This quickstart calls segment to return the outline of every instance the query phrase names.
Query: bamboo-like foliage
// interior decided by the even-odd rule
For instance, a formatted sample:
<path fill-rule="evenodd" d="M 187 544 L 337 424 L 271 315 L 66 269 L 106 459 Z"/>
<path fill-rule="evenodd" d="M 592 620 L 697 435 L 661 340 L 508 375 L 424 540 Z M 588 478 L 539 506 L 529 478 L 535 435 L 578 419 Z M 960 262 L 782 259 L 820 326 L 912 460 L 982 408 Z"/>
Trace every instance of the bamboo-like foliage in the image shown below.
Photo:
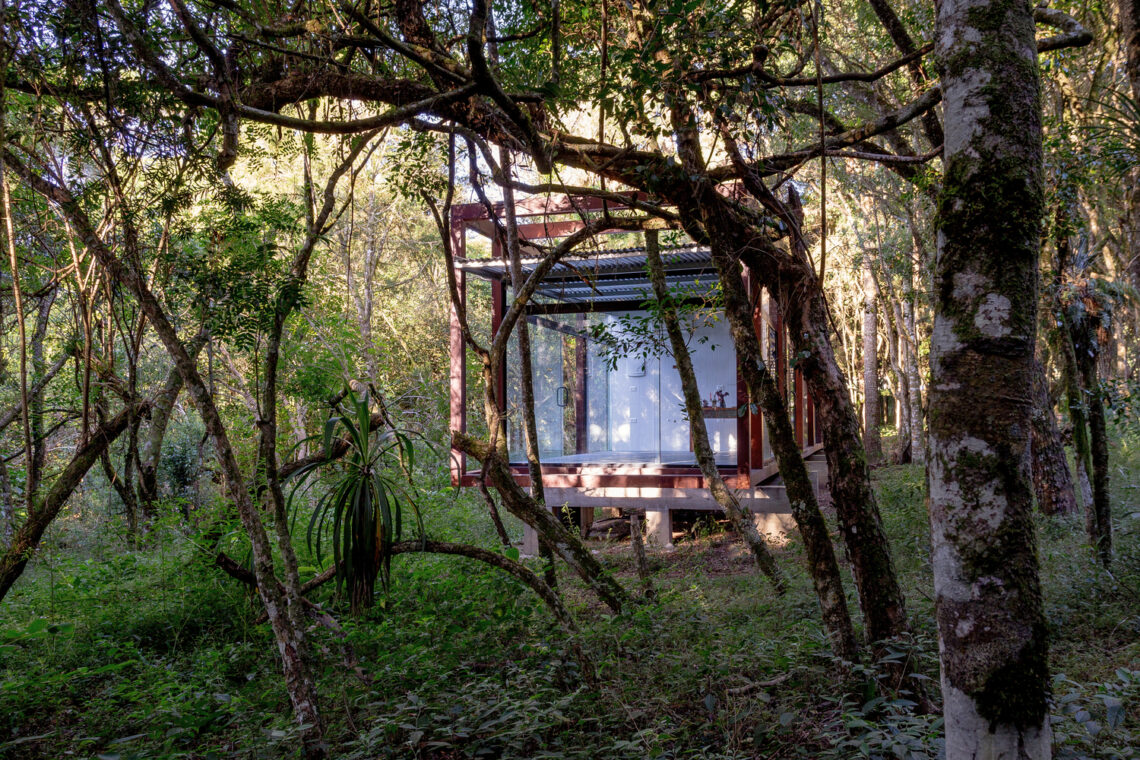
<path fill-rule="evenodd" d="M 296 497 L 309 491 L 323 466 L 333 459 L 333 446 L 339 439 L 349 444 L 348 454 L 339 460 L 340 473 L 316 504 L 309 521 L 307 539 L 310 551 L 315 551 L 319 562 L 323 562 L 325 540 L 330 528 L 338 591 L 344 585 L 354 614 L 372 606 L 377 577 L 385 591 L 389 586 L 391 547 L 402 537 L 405 506 L 411 506 L 421 537 L 423 533 L 422 518 L 416 505 L 386 472 L 394 459 L 406 473 L 414 468 L 414 450 L 407 435 L 395 429 L 374 430 L 368 394 L 360 396 L 348 389 L 344 402 L 347 412 L 332 414 L 325 424 L 323 434 L 324 458 L 299 469 L 293 476 L 294 484 L 289 497 L 290 508 L 296 515 Z"/>

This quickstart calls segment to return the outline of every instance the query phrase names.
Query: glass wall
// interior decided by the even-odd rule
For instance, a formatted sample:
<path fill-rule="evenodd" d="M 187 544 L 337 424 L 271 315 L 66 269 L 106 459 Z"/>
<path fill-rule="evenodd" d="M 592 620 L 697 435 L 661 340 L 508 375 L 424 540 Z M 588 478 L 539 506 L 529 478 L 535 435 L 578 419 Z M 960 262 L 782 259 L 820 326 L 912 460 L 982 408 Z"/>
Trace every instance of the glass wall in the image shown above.
<path fill-rule="evenodd" d="M 696 464 L 680 380 L 664 330 L 652 314 L 643 310 L 618 312 L 533 315 L 528 317 L 539 451 L 543 464 L 577 464 L 692 466 Z M 736 361 L 729 331 L 721 313 L 701 310 L 684 316 L 684 329 L 698 382 L 708 435 L 719 464 L 731 465 L 736 463 L 738 406 Z M 516 334 L 508 348 L 507 404 L 508 408 L 508 439 L 512 462 L 525 462 L 520 383 L 521 371 Z"/>

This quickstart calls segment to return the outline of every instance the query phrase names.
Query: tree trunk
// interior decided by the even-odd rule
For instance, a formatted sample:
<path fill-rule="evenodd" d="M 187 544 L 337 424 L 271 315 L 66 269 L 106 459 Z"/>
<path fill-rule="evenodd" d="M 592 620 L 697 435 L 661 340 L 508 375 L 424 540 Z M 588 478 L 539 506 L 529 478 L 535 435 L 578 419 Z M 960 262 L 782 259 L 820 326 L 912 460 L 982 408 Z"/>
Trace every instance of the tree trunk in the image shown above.
<path fill-rule="evenodd" d="M 946 133 L 944 183 L 940 192 L 929 408 L 928 480 L 936 612 L 940 641 L 947 758 L 1042 760 L 1051 757 L 1047 631 L 1040 590 L 1033 521 L 1029 440 L 1043 194 L 1040 100 L 1032 9 L 1026 1 L 941 0 L 935 36 L 945 105 Z"/>
<path fill-rule="evenodd" d="M 1033 394 L 1034 400 L 1032 412 L 1031 449 L 1033 484 L 1038 506 L 1042 513 L 1048 515 L 1067 515 L 1078 511 L 1072 478 L 1054 414 L 1043 365 L 1039 359 L 1035 359 L 1033 369 Z"/>
<path fill-rule="evenodd" d="M 783 397 L 765 363 L 752 318 L 752 311 L 740 281 L 738 267 L 717 257 L 714 261 L 718 266 L 725 293 L 726 313 L 731 328 L 738 359 L 748 390 L 750 403 L 757 403 L 762 411 L 766 429 L 781 477 L 784 481 L 793 516 L 802 538 L 809 571 L 821 610 L 822 620 L 836 655 L 848 661 L 858 661 L 858 645 L 850 615 L 833 545 L 790 421 Z"/>
<path fill-rule="evenodd" d="M 886 304 L 884 311 L 887 317 L 888 356 L 895 389 L 896 427 L 897 435 L 895 447 L 891 454 L 891 464 L 904 464 L 911 461 L 911 438 L 910 429 L 911 419 L 909 383 L 905 367 L 907 345 L 902 328 L 903 321 L 901 309 L 893 297 L 885 294 Z"/>
<path fill-rule="evenodd" d="M 460 431 L 452 430 L 452 444 L 454 448 L 479 460 L 483 465 L 488 478 L 501 496 L 503 505 L 509 512 L 536 530 L 541 540 L 546 540 L 556 555 L 566 562 L 569 566 L 602 601 L 615 612 L 620 612 L 629 598 L 624 588 L 606 572 L 591 553 L 563 523 L 547 509 L 538 505 L 516 482 L 508 464 L 499 450 Z"/>
<path fill-rule="evenodd" d="M 909 397 L 911 449 L 911 462 L 921 465 L 925 463 L 924 421 L 920 375 L 917 349 L 918 345 L 916 326 L 913 281 L 913 261 L 908 255 L 904 264 L 902 286 L 902 310 L 905 345 L 904 359 Z"/>
<path fill-rule="evenodd" d="M 862 254 L 862 281 L 863 303 L 862 328 L 862 359 L 864 402 L 864 440 L 868 464 L 873 466 L 881 462 L 883 455 L 880 432 L 880 399 L 877 354 L 877 296 L 871 254 L 865 249 Z"/>
<path fill-rule="evenodd" d="M 823 292 L 799 234 L 793 239 L 790 253 L 775 248 L 757 218 L 735 206 L 707 182 L 693 182 L 675 187 L 672 193 L 683 225 L 693 239 L 708 242 L 725 296 L 739 361 L 751 394 L 755 391 L 762 406 L 768 402 L 763 385 L 764 365 L 752 323 L 748 295 L 742 288 L 739 265 L 742 261 L 776 300 L 799 360 L 798 365 L 816 404 L 829 465 L 830 488 L 853 567 L 869 640 L 886 640 L 908 631 L 905 607 L 875 501 L 857 416 L 830 343 L 830 326 Z M 704 166 L 694 118 L 681 98 L 676 98 L 671 113 L 681 167 L 691 176 L 700 176 Z M 744 182 L 753 196 L 778 214 L 791 231 L 802 224 L 788 204 L 781 203 L 754 175 L 746 172 Z M 794 438 L 780 467 L 793 507 L 799 501 L 791 489 L 805 488 L 810 494 L 810 482 L 793 469 L 800 454 Z M 763 408 L 770 425 L 787 417 L 771 399 L 771 408 Z M 782 440 L 773 434 L 773 449 Z"/>
<path fill-rule="evenodd" d="M 724 510 L 731 524 L 749 548 L 759 568 L 770 580 L 777 593 L 782 595 L 786 590 L 786 581 L 751 517 L 741 506 L 735 494 L 727 487 L 717 467 L 704 419 L 701 397 L 691 359 L 666 281 L 663 262 L 660 257 L 658 237 L 655 230 L 646 231 L 647 268 L 654 293 L 670 342 L 672 353 L 680 378 L 695 456 L 711 495 Z"/>
<path fill-rule="evenodd" d="M 11 541 L 15 528 L 13 523 L 15 502 L 15 498 L 9 473 L 6 464 L 0 459 L 0 540 L 6 550 Z"/>
<path fill-rule="evenodd" d="M 1100 560 L 1106 567 L 1110 566 L 1112 557 L 1112 537 L 1109 486 L 1109 453 L 1103 395 L 1098 374 L 1098 357 L 1094 328 L 1085 321 L 1070 326 L 1075 329 L 1074 347 L 1081 378 L 1089 426 L 1089 450 L 1092 467 L 1092 497 L 1090 514 L 1091 538 Z"/>
<path fill-rule="evenodd" d="M 170 368 L 163 389 L 156 398 L 151 414 L 146 434 L 141 441 L 139 449 L 138 483 L 137 487 L 138 499 L 144 519 L 149 520 L 154 517 L 154 505 L 158 498 L 157 472 L 161 459 L 162 447 L 175 403 L 183 387 L 182 377 L 176 368 Z M 191 356 L 196 359 L 207 340 L 207 332 L 204 326 L 187 345 L 187 350 Z"/>
<path fill-rule="evenodd" d="M 1073 444 L 1077 470 L 1078 491 L 1085 514 L 1086 529 L 1091 545 L 1098 546 L 1100 534 L 1093 483 L 1095 482 L 1093 453 L 1091 411 L 1089 403 L 1089 395 L 1083 385 L 1080 361 L 1077 356 L 1075 338 L 1078 328 L 1072 324 L 1062 305 L 1056 304 L 1056 313 L 1061 324 L 1054 336 L 1057 342 L 1062 363 L 1062 381 L 1065 389 L 1073 435 Z"/>
<path fill-rule="evenodd" d="M 64 507 L 71 494 L 108 446 L 127 428 L 133 416 L 142 412 L 149 402 L 140 402 L 121 411 L 114 417 L 92 431 L 86 442 L 80 446 L 63 470 L 54 480 L 50 488 L 34 500 L 26 522 L 16 530 L 4 554 L 0 559 L 0 601 L 2 601 L 34 555 L 46 529 Z"/>
<path fill-rule="evenodd" d="M 129 423 L 127 431 L 128 441 L 123 458 L 123 471 L 121 476 L 116 470 L 112 462 L 109 448 L 104 449 L 99 456 L 104 474 L 123 503 L 127 527 L 128 545 L 132 548 L 138 548 L 139 530 L 139 507 L 133 483 L 134 462 L 137 458 L 137 440 L 140 418 L 135 418 Z"/>
<path fill-rule="evenodd" d="M 893 638 L 909 631 L 903 595 L 894 570 L 889 544 L 876 503 L 860 433 L 859 421 L 848 394 L 846 380 L 835 361 L 829 338 L 829 322 L 823 294 L 812 284 L 811 295 L 794 302 L 796 288 L 785 281 L 779 302 L 795 349 L 803 357 L 798 365 L 816 404 L 816 421 L 822 430 L 829 471 L 829 487 L 857 585 L 868 640 L 874 642 Z"/>
<path fill-rule="evenodd" d="M 32 444 L 32 456 L 27 465 L 27 494 L 29 498 L 37 491 L 41 482 L 46 459 L 48 443 L 44 433 L 44 398 L 42 393 L 33 395 L 29 398 L 29 421 Z M 57 290 L 53 287 L 48 294 L 40 299 L 36 311 L 36 321 L 31 340 L 33 382 L 42 378 L 46 369 L 44 361 L 43 347 Z"/>
<path fill-rule="evenodd" d="M 1136 102 L 1140 104 L 1140 0 L 1116 0 L 1123 48 L 1125 52 L 1126 68 L 1132 96 Z M 1133 285 L 1140 288 L 1140 167 L 1135 167 L 1128 175 L 1130 181 L 1126 182 L 1124 225 L 1127 267 Z"/>
<path fill-rule="evenodd" d="M 532 357 L 528 322 L 523 317 L 516 325 L 520 366 L 520 384 L 525 447 L 531 486 L 531 495 L 541 508 L 546 508 L 545 495 L 541 467 L 535 410 Z M 506 248 L 510 263 L 511 282 L 521 284 L 523 280 L 519 234 L 515 212 L 514 193 L 509 183 L 513 180 L 510 152 L 503 147 L 500 151 L 500 164 L 507 182 L 503 187 L 506 222 Z M 544 568 L 544 580 L 551 589 L 557 589 L 557 578 L 553 550 L 545 539 L 540 538 L 539 546 Z M 494 510 L 493 501 L 489 502 Z"/>
<path fill-rule="evenodd" d="M 655 600 L 656 594 L 650 574 L 642 530 L 640 515 L 637 510 L 632 510 L 629 515 L 630 536 L 638 574 L 642 584 L 644 596 L 649 601 Z"/>
<path fill-rule="evenodd" d="M 782 401 L 768 403 L 762 389 L 764 362 L 751 329 L 751 306 L 741 288 L 739 262 L 743 262 L 776 301 L 798 359 L 798 365 L 816 407 L 816 422 L 822 431 L 829 472 L 829 486 L 857 586 L 868 639 L 875 643 L 909 632 L 904 598 L 895 574 L 889 546 L 872 489 L 858 417 L 845 378 L 832 349 L 827 305 L 816 275 L 801 245 L 793 256 L 772 246 L 766 232 L 710 187 L 678 188 L 674 198 L 686 231 L 696 240 L 708 241 L 723 290 L 738 357 L 750 393 L 761 405 L 768 425 L 782 425 L 787 418 Z M 802 482 L 793 470 L 800 453 L 793 436 L 786 459 L 776 456 L 794 509 L 798 503 L 792 489 L 806 483 L 806 492 L 813 493 L 805 474 Z M 789 210 L 761 186 L 752 191 L 789 217 Z M 781 442 L 778 433 L 769 427 L 774 449 Z"/>
<path fill-rule="evenodd" d="M 173 325 L 143 277 L 132 264 L 126 263 L 110 249 L 97 232 L 82 208 L 65 189 L 47 181 L 14 159 L 10 152 L 0 146 L 6 163 L 35 191 L 59 206 L 75 227 L 79 237 L 94 254 L 111 278 L 135 294 L 143 312 L 174 361 L 213 441 L 219 465 L 225 478 L 227 490 L 250 540 L 259 592 L 266 609 L 282 661 L 286 688 L 292 703 L 295 718 L 303 727 L 304 756 L 310 760 L 325 757 L 323 721 L 318 708 L 316 688 L 307 663 L 308 645 L 303 632 L 295 627 L 283 607 L 283 600 L 274 572 L 272 552 L 264 525 L 252 499 L 228 436 L 228 432 L 206 384 L 199 373 L 195 361 L 179 338 Z M 132 229 L 129 238 L 138 240 Z"/>

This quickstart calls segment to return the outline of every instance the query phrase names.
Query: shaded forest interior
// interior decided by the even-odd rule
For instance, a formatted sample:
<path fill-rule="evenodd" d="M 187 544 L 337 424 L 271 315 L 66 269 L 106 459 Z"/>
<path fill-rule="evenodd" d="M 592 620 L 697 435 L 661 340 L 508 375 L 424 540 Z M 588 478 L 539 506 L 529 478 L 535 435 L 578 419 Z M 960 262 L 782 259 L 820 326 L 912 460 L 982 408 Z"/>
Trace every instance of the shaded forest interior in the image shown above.
<path fill-rule="evenodd" d="M 904 758 L 1140 758 L 1140 3 L 959 0 L 711 1 L 629 0 L 249 2 L 245 0 L 0 0 L 0 757 L 9 758 Z"/>

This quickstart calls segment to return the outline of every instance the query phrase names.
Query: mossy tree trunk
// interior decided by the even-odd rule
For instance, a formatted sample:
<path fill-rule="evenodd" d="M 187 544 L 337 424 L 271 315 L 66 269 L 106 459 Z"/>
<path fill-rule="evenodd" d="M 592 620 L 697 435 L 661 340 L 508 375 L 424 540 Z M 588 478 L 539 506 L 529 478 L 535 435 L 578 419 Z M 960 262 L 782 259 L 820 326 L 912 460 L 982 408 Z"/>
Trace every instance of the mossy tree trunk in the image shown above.
<path fill-rule="evenodd" d="M 1091 504 L 1087 505 L 1090 539 L 1102 564 L 1110 566 L 1112 555 L 1112 538 L 1109 487 L 1109 447 L 1107 436 L 1105 407 L 1098 370 L 1099 354 L 1094 327 L 1087 319 L 1075 323 L 1069 322 L 1080 380 L 1080 390 L 1084 409 L 1087 415 L 1089 457 L 1092 467 L 1091 473 L 1092 497 Z"/>
<path fill-rule="evenodd" d="M 750 403 L 756 403 L 762 411 L 772 450 L 785 485 L 792 512 L 803 541 L 808 568 L 821 609 L 822 620 L 836 655 L 850 661 L 858 660 L 858 644 L 846 602 L 846 598 L 833 545 L 788 415 L 786 407 L 775 380 L 765 363 L 752 318 L 752 310 L 739 275 L 739 265 L 717 254 L 713 260 L 718 268 L 725 297 L 726 314 L 734 340 L 738 361 L 748 389 Z M 865 616 L 872 611 L 864 607 Z"/>
<path fill-rule="evenodd" d="M 546 508 L 545 493 L 541 468 L 535 406 L 531 343 L 528 323 L 525 318 L 519 320 L 515 329 L 518 343 L 521 408 L 531 496 L 539 506 Z M 514 192 L 510 184 L 513 179 L 511 155 L 507 149 L 500 149 L 500 160 L 501 170 L 508 181 L 502 186 L 506 224 L 506 252 L 510 262 L 511 283 L 521 283 L 523 279 L 520 243 L 515 207 Z M 557 576 L 553 551 L 545 538 L 540 538 L 539 545 L 540 553 L 544 566 L 544 579 L 551 589 L 557 590 Z M 495 519 L 499 521 L 496 510 Z"/>
<path fill-rule="evenodd" d="M 1064 515 L 1076 513 L 1078 509 L 1073 483 L 1059 431 L 1057 427 L 1043 365 L 1039 359 L 1035 359 L 1033 369 L 1033 400 L 1031 442 L 1033 483 L 1038 507 L 1044 515 Z"/>
<path fill-rule="evenodd" d="M 705 423 L 700 391 L 681 325 L 668 289 L 656 231 L 646 231 L 647 270 L 670 343 L 673 358 L 680 378 L 695 456 L 708 488 L 714 499 L 724 510 L 735 531 L 741 535 L 752 554 L 759 568 L 770 580 L 777 593 L 782 594 L 786 591 L 786 581 L 765 542 L 748 513 L 741 506 L 735 494 L 729 489 L 718 470 Z"/>
<path fill-rule="evenodd" d="M 939 201 L 939 241 L 935 269 L 935 311 L 931 350 L 928 480 L 936 611 L 940 641 L 947 758 L 1049 758 L 1051 754 L 1046 624 L 1043 612 L 1033 522 L 1029 453 L 1037 298 L 1037 273 L 1043 206 L 1041 110 L 1032 7 L 1024 0 L 941 0 L 935 34 L 945 106 L 945 173 Z"/>
<path fill-rule="evenodd" d="M 769 239 L 762 218 L 751 215 L 726 199 L 708 182 L 674 186 L 670 199 L 676 203 L 683 226 L 693 239 L 708 243 L 721 282 L 740 364 L 751 394 L 758 400 L 771 424 L 787 414 L 767 405 L 761 389 L 764 364 L 755 337 L 747 294 L 742 292 L 740 266 L 742 262 L 775 299 L 809 393 L 816 405 L 816 420 L 822 431 L 829 472 L 829 485 L 855 578 L 868 639 L 873 642 L 894 638 L 909 631 L 904 601 L 873 492 L 858 417 L 831 344 L 831 324 L 820 283 L 800 241 L 795 242 L 791 252 L 776 248 Z M 799 227 L 793 204 L 781 202 L 751 174 L 748 188 L 791 227 Z M 686 172 L 694 176 L 700 169 L 699 142 L 690 126 L 685 142 L 678 137 L 678 153 Z M 792 491 L 796 476 L 794 459 L 800 459 L 799 448 L 792 443 L 793 456 L 777 457 L 793 506 L 798 500 Z M 681 121 L 674 108 L 674 124 L 677 135 L 686 135 L 686 129 L 677 129 Z"/>
<path fill-rule="evenodd" d="M 829 474 L 829 487 L 859 593 L 867 639 L 872 642 L 888 640 L 909 631 L 904 597 L 895 572 L 889 544 L 872 487 L 860 431 L 860 423 L 847 390 L 847 382 L 833 354 L 825 298 L 812 278 L 811 284 L 797 287 L 789 280 L 781 280 L 777 300 L 799 359 L 798 364 L 816 406 L 816 421 L 822 430 Z"/>

